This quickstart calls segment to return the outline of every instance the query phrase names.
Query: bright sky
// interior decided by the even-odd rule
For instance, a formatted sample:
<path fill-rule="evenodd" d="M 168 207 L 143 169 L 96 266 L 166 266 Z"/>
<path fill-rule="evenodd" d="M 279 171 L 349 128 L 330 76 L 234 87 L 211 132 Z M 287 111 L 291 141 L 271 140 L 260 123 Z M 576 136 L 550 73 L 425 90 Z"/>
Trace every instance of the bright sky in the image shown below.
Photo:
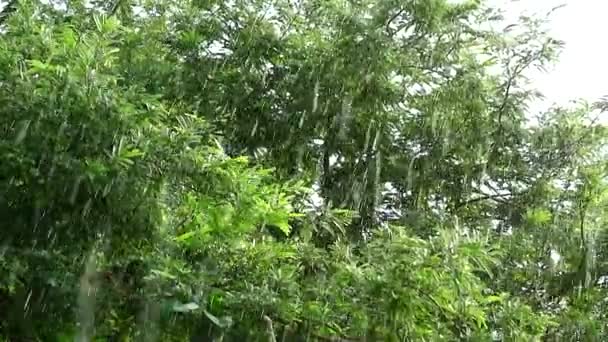
<path fill-rule="evenodd" d="M 545 74 L 539 73 L 532 74 L 534 86 L 544 93 L 547 98 L 544 102 L 536 104 L 532 108 L 541 110 L 554 103 L 565 104 L 572 100 L 581 98 L 590 101 L 594 101 L 608 94 L 608 45 L 605 40 L 608 29 L 608 22 L 605 17 L 608 12 L 608 0 L 489 0 L 490 3 L 508 10 L 508 18 L 517 18 L 518 14 L 524 12 L 528 14 L 537 13 L 542 14 L 559 5 L 565 4 L 565 7 L 558 9 L 551 17 L 550 29 L 554 38 L 564 41 L 566 45 L 557 64 Z M 602 121 L 607 121 L 608 113 L 605 113 Z"/>

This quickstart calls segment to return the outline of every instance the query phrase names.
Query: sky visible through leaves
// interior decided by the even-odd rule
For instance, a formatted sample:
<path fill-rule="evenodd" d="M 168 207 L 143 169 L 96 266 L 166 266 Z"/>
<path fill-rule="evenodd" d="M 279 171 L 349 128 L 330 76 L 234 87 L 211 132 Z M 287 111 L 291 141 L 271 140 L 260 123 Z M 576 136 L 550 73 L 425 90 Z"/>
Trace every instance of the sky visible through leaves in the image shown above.
<path fill-rule="evenodd" d="M 608 57 L 608 47 L 601 43 L 605 32 L 608 32 L 608 23 L 605 19 L 605 13 L 608 13 L 608 3 L 604 1 L 586 0 L 493 0 L 489 2 L 506 9 L 506 22 L 514 22 L 520 14 L 542 14 L 556 7 L 562 7 L 552 14 L 548 25 L 553 36 L 565 42 L 565 46 L 558 61 L 546 72 L 536 72 L 531 74 L 534 86 L 543 92 L 546 98 L 537 102 L 533 107 L 532 111 L 541 111 L 554 104 L 567 105 L 572 101 L 582 99 L 589 101 L 594 101 L 608 95 L 608 86 L 605 81 L 608 77 L 608 66 L 605 62 Z M 603 114 L 601 121 L 608 122 L 608 114 Z"/>

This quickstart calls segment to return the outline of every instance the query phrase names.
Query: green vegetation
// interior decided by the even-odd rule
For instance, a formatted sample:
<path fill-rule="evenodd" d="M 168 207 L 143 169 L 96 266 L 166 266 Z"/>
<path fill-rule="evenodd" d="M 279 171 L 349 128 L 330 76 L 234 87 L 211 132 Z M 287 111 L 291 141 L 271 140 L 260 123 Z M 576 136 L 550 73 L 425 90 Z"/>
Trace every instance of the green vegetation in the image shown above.
<path fill-rule="evenodd" d="M 543 20 L 528 17 L 503 32 L 500 13 L 479 1 L 417 0 L 179 0 L 53 1 L 11 0 L 0 15 L 0 256 L 0 336 L 10 341 L 603 341 L 608 334 L 608 292 L 603 281 L 608 272 L 606 128 L 594 121 L 595 107 L 582 103 L 574 108 L 555 108 L 532 120 L 526 105 L 540 95 L 527 85 L 528 70 L 544 67 L 557 57 L 561 43 L 545 34 Z"/>

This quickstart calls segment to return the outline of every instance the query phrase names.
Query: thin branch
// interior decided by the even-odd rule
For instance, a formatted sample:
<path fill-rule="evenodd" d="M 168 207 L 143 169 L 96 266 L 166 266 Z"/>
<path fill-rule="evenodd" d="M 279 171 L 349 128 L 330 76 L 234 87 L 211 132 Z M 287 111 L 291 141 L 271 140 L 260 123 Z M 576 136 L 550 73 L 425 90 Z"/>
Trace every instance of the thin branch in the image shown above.
<path fill-rule="evenodd" d="M 516 193 L 495 194 L 491 194 L 493 195 L 488 194 L 465 201 L 457 204 L 455 208 L 456 210 L 471 204 L 485 200 L 498 200 L 502 199 L 506 197 L 514 197 L 520 195 L 521 195 L 526 192 L 524 191 Z"/>
<path fill-rule="evenodd" d="M 385 29 L 389 36 L 393 37 L 399 30 L 398 30 L 391 32 L 390 26 L 399 16 L 405 12 L 405 9 L 401 9 L 396 13 L 389 19 L 385 25 Z"/>
<path fill-rule="evenodd" d="M 505 112 L 507 103 L 510 96 L 510 92 L 514 82 L 516 78 L 520 76 L 522 72 L 530 66 L 534 60 L 532 51 L 530 51 L 522 58 L 522 64 L 515 66 L 513 72 L 511 73 L 508 63 L 506 69 L 507 67 L 508 78 L 502 102 L 498 110 L 498 126 L 499 131 L 502 130 L 502 118 Z M 542 54 L 545 50 L 546 46 L 543 46 L 541 50 L 535 55 L 542 56 Z"/>

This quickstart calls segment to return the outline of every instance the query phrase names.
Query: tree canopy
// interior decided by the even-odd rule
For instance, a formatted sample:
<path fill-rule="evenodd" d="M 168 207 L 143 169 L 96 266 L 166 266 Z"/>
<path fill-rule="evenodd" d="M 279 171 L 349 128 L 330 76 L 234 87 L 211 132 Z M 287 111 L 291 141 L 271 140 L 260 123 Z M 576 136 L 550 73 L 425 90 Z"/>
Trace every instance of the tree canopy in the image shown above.
<path fill-rule="evenodd" d="M 542 94 L 529 85 L 530 70 L 545 68 L 558 58 L 562 43 L 546 33 L 546 18 L 521 17 L 517 24 L 506 25 L 500 10 L 478 0 L 229 0 L 121 0 L 109 1 L 57 0 L 10 0 L 0 15 L 0 257 L 0 337 L 10 341 L 602 341 L 608 334 L 608 245 L 607 128 L 597 120 L 608 104 L 579 102 L 569 108 L 555 107 L 536 116 L 528 105 Z"/>

